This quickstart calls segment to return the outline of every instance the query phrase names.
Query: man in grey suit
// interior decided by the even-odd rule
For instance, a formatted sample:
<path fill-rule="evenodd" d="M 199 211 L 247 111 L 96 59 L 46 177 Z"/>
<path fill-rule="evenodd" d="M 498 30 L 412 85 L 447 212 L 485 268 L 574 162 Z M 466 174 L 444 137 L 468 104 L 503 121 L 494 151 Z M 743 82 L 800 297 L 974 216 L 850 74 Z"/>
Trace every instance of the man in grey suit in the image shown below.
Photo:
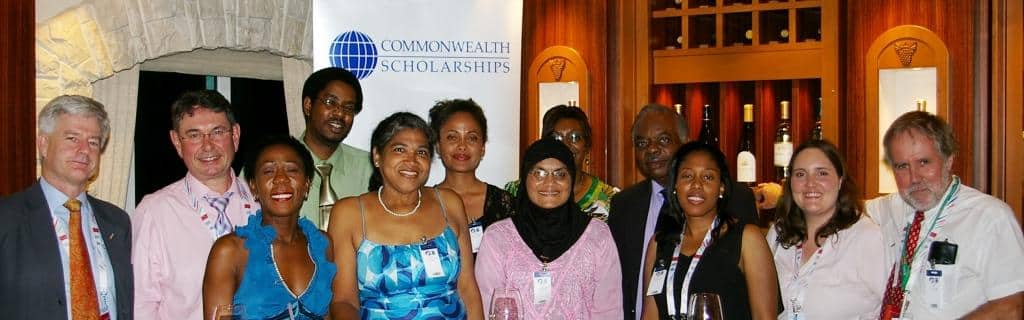
<path fill-rule="evenodd" d="M 0 200 L 0 268 L 0 318 L 19 319 L 99 319 L 130 320 L 133 300 L 132 271 L 130 263 L 131 225 L 127 214 L 116 206 L 85 194 L 88 180 L 95 172 L 109 136 L 110 126 L 103 105 L 89 98 L 80 96 L 60 96 L 50 101 L 39 114 L 36 143 L 41 163 L 41 178 L 25 190 Z"/>

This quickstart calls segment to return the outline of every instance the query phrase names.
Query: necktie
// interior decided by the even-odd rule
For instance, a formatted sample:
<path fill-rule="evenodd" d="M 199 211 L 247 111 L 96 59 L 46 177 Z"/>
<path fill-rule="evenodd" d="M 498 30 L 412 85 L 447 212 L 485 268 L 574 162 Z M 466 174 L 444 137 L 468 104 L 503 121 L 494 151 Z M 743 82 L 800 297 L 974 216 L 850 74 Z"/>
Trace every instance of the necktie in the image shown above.
<path fill-rule="evenodd" d="M 917 211 L 908 232 L 904 253 L 899 262 L 893 269 L 889 277 L 880 318 L 886 320 L 899 317 L 904 299 L 904 290 L 909 277 L 913 261 L 919 241 L 921 227 L 925 214 L 921 211 Z"/>
<path fill-rule="evenodd" d="M 99 319 L 99 307 L 97 294 L 87 247 L 82 230 L 80 207 L 81 203 L 76 199 L 71 198 L 64 205 L 70 212 L 70 217 L 68 225 L 69 235 L 69 259 L 71 316 L 71 320 L 92 319 Z"/>
<path fill-rule="evenodd" d="M 216 236 L 218 238 L 231 232 L 233 229 L 231 222 L 226 213 L 226 209 L 229 202 L 230 193 L 225 197 L 203 197 L 209 204 L 212 207 L 217 211 L 218 215 L 214 225 Z"/>
<path fill-rule="evenodd" d="M 320 201 L 318 205 L 320 209 L 319 214 L 318 221 L 320 229 L 325 230 L 328 224 L 330 211 L 337 200 L 337 197 L 330 183 L 330 178 L 333 167 L 330 163 L 321 163 L 316 165 L 317 172 L 321 177 L 321 182 L 319 196 Z"/>

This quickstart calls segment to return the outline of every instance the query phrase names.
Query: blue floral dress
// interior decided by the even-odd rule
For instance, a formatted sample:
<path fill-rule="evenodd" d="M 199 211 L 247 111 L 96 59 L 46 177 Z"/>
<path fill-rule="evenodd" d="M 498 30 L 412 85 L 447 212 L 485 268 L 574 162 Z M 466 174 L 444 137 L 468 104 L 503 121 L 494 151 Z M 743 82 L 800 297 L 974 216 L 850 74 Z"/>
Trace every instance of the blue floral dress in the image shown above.
<path fill-rule="evenodd" d="M 431 239 L 426 239 L 418 243 L 395 245 L 379 244 L 365 238 L 365 221 L 363 221 L 363 238 L 357 251 L 357 275 L 360 303 L 360 319 L 466 319 L 465 308 L 457 291 L 457 281 L 460 270 L 460 252 L 456 235 L 448 225 L 441 234 Z M 443 272 L 441 276 L 429 277 L 421 253 L 422 248 L 436 248 Z M 442 210 L 447 226 L 447 217 L 442 204 Z M 363 215 L 362 203 L 360 200 L 360 210 Z"/>
<path fill-rule="evenodd" d="M 322 319 L 327 312 L 332 298 L 332 282 L 337 271 L 336 265 L 325 258 L 329 240 L 308 220 L 300 217 L 298 224 L 308 243 L 308 251 L 314 264 L 314 273 L 306 290 L 297 295 L 286 286 L 277 269 L 271 249 L 271 243 L 276 237 L 276 232 L 271 226 L 262 226 L 262 212 L 249 217 L 247 225 L 236 229 L 236 235 L 245 240 L 244 245 L 250 251 L 241 282 L 233 298 L 233 303 L 244 307 L 243 319 Z"/>

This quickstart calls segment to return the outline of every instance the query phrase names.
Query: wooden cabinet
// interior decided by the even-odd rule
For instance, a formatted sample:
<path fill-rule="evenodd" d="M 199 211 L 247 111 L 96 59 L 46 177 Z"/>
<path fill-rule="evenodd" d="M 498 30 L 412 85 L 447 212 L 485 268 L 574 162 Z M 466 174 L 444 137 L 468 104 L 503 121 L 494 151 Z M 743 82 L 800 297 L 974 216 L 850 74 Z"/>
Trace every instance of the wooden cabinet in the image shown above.
<path fill-rule="evenodd" d="M 735 172 L 735 162 L 742 126 L 743 104 L 754 104 L 758 181 L 776 181 L 773 159 L 773 146 L 781 101 L 790 101 L 791 126 L 794 144 L 808 140 L 815 122 L 814 108 L 821 101 L 824 137 L 838 144 L 837 117 L 837 5 L 835 0 L 782 1 L 754 0 L 650 0 L 638 5 L 637 65 L 637 78 L 641 83 L 637 98 L 666 105 L 683 104 L 688 121 L 690 138 L 694 139 L 700 129 L 702 105 L 712 105 L 721 150 L 728 156 L 730 171 Z"/>

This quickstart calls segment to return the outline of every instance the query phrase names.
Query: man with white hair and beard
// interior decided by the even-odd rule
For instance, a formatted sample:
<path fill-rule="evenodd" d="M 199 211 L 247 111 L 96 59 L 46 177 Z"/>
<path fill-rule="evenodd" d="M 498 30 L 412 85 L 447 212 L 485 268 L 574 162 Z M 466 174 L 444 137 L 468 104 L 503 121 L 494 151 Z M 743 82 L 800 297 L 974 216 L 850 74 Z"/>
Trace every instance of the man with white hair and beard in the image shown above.
<path fill-rule="evenodd" d="M 1004 202 L 963 184 L 950 172 L 957 148 L 950 126 L 940 118 L 926 112 L 916 111 L 904 114 L 894 121 L 884 136 L 885 157 L 894 174 L 899 192 L 868 201 L 866 210 L 881 226 L 888 249 L 884 258 L 893 263 L 881 312 L 881 319 L 1024 319 L 1024 240 L 1020 227 L 1011 209 Z"/>
<path fill-rule="evenodd" d="M 235 175 L 231 165 L 239 145 L 240 129 L 229 102 L 216 90 L 199 90 L 182 94 L 171 106 L 172 126 L 168 136 L 188 170 L 185 177 L 143 198 L 132 218 L 134 240 L 132 261 L 135 278 L 135 316 L 140 319 L 203 319 L 202 290 L 203 278 L 209 252 L 215 240 L 233 231 L 235 225 L 244 225 L 249 215 L 255 214 L 260 207 L 246 183 Z"/>

